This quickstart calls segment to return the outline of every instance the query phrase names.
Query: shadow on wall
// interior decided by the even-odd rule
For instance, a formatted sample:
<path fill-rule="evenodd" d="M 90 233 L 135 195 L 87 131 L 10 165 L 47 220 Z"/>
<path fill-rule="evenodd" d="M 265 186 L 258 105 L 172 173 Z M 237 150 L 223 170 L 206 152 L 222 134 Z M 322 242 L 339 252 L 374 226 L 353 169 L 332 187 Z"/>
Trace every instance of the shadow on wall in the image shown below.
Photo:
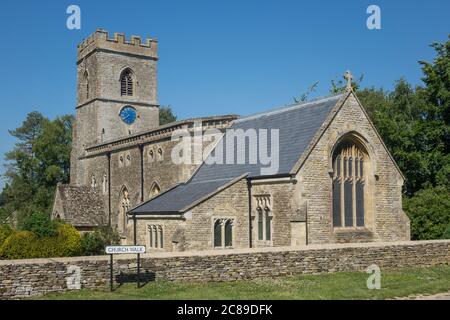
<path fill-rule="evenodd" d="M 140 284 L 139 287 L 143 287 L 144 286 L 150 282 L 155 281 L 155 273 L 153 272 L 149 272 L 148 270 L 144 270 L 139 276 L 139 280 L 137 273 L 127 274 L 129 273 L 126 274 L 122 272 L 115 276 L 115 282 L 119 285 L 113 289 L 116 289 L 127 283 L 138 283 L 138 279 Z"/>

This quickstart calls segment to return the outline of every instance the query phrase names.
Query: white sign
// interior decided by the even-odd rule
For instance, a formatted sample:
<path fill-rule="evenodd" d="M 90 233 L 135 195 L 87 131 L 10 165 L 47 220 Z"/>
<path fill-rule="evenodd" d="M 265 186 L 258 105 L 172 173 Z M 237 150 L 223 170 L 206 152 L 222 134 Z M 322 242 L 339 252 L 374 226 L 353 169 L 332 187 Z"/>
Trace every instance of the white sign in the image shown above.
<path fill-rule="evenodd" d="M 105 249 L 106 254 L 142 254 L 146 252 L 146 247 L 144 246 L 107 246 Z"/>

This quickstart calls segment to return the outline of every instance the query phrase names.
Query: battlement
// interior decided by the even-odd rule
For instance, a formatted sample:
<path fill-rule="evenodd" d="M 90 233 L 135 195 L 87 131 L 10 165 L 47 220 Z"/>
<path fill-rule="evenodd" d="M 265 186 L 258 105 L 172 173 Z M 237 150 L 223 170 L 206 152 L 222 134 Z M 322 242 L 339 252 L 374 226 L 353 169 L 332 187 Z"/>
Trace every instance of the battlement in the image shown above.
<path fill-rule="evenodd" d="M 80 60 L 93 51 L 97 49 L 102 49 L 121 53 L 125 53 L 139 55 L 157 59 L 157 40 L 153 38 L 146 38 L 144 42 L 143 42 L 141 37 L 133 35 L 128 41 L 124 33 L 114 33 L 114 37 L 110 37 L 108 31 L 101 29 L 97 29 L 96 31 L 78 45 L 78 60 Z"/>

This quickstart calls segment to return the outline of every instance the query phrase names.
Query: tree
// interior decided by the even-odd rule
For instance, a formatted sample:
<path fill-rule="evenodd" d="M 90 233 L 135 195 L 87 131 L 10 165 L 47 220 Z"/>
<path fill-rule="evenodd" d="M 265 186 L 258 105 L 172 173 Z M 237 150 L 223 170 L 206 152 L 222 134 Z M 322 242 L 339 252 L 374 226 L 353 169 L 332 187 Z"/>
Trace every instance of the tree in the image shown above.
<path fill-rule="evenodd" d="M 177 119 L 176 115 L 174 114 L 170 105 L 168 106 L 164 106 L 160 107 L 159 114 L 159 119 L 160 125 L 164 125 L 173 122 L 175 122 Z"/>
<path fill-rule="evenodd" d="M 308 88 L 306 92 L 301 93 L 299 97 L 293 97 L 294 103 L 298 103 L 307 102 L 311 93 L 315 92 L 319 84 L 319 81 L 317 81 Z"/>
<path fill-rule="evenodd" d="M 414 197 L 404 199 L 404 207 L 411 220 L 411 235 L 414 240 L 418 240 L 439 239 L 445 236 L 446 229 L 450 226 L 450 194 L 446 188 L 441 186 L 433 187 L 418 191 Z"/>
<path fill-rule="evenodd" d="M 62 116 L 52 121 L 44 117 L 38 112 L 29 113 L 26 119 L 19 128 L 9 132 L 19 140 L 15 145 L 12 151 L 8 152 L 5 157 L 7 161 L 5 176 L 7 182 L 1 194 L 1 198 L 3 202 L 0 219 L 4 220 L 11 219 L 13 213 L 20 222 L 36 212 L 41 212 L 48 215 L 49 213 L 57 183 L 65 183 L 69 181 L 69 169 L 71 146 L 73 116 Z"/>
<path fill-rule="evenodd" d="M 346 82 L 345 82 L 341 79 L 337 81 L 331 79 L 331 86 L 330 93 L 334 95 L 345 92 L 346 90 Z M 364 75 L 362 75 L 356 80 L 352 80 L 352 87 L 354 91 L 360 90 L 359 89 L 364 78 Z"/>

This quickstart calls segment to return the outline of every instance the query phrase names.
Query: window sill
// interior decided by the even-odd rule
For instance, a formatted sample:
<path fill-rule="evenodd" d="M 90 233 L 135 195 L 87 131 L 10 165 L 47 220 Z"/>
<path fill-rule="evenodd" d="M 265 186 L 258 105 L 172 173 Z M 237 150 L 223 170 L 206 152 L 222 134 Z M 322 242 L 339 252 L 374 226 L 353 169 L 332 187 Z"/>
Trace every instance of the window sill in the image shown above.
<path fill-rule="evenodd" d="M 343 233 L 354 232 L 367 233 L 371 233 L 371 229 L 370 231 L 367 227 L 334 227 L 333 230 L 336 233 Z"/>

